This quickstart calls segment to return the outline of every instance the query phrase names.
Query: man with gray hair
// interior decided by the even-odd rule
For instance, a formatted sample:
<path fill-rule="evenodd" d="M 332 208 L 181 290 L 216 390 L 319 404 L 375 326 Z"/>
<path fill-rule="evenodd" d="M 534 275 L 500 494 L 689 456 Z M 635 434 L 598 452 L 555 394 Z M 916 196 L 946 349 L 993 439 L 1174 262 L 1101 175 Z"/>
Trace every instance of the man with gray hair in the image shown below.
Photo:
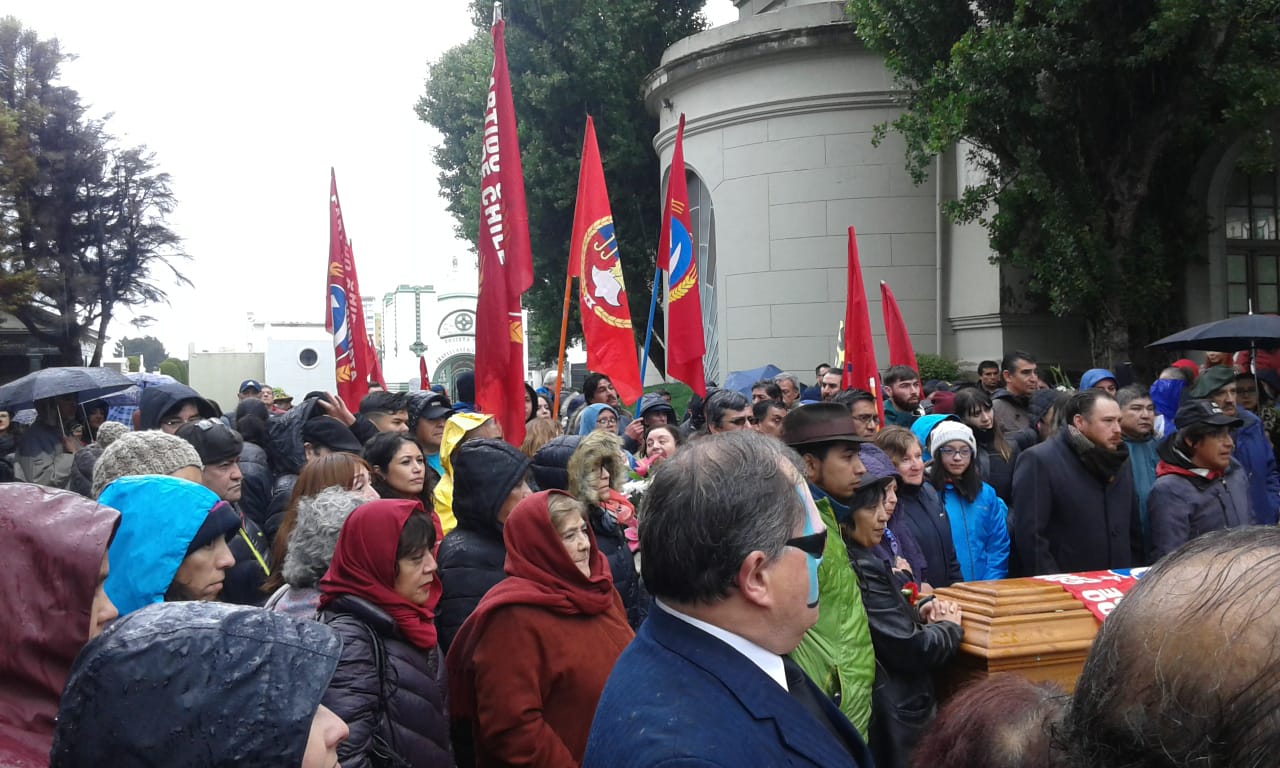
<path fill-rule="evenodd" d="M 750 401 L 741 392 L 725 389 L 719 389 L 710 393 L 704 405 L 706 420 L 707 434 L 714 434 L 751 429 L 752 414 Z"/>
<path fill-rule="evenodd" d="M 1273 766 L 1280 751 L 1280 665 L 1274 642 L 1280 623 L 1280 531 L 1274 525 L 1215 530 L 1191 541 L 1155 564 L 1103 622 L 1079 678 L 1061 737 L 1074 765 L 1101 768 L 1169 768 L 1176 766 Z"/>
<path fill-rule="evenodd" d="M 778 441 L 749 430 L 691 443 L 656 470 L 641 510 L 642 577 L 656 604 L 634 639 L 618 660 L 600 698 L 583 762 L 584 767 L 636 768 L 658 765 L 713 765 L 871 766 L 870 754 L 855 728 L 786 655 L 791 652 L 818 618 L 818 569 L 827 537 L 795 454 Z"/>
<path fill-rule="evenodd" d="M 780 388 L 782 395 L 782 400 L 789 409 L 794 408 L 799 402 L 801 389 L 799 380 L 795 375 L 784 372 L 776 375 L 773 380 Z"/>

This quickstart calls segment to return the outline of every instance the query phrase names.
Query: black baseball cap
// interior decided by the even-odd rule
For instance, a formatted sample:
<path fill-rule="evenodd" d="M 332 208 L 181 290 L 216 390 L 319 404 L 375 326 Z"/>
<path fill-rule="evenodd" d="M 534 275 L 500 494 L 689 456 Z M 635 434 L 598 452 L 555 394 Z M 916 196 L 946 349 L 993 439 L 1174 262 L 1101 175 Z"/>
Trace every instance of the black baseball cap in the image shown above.
<path fill-rule="evenodd" d="M 1199 424 L 1237 428 L 1244 424 L 1242 419 L 1226 415 L 1214 402 L 1206 400 L 1190 400 L 1177 409 L 1174 421 L 1176 427 L 1180 429 Z"/>
<path fill-rule="evenodd" d="M 257 381 L 252 379 L 248 379 L 241 382 L 239 387 L 238 392 L 242 394 L 249 390 L 253 390 L 261 392 L 263 388 L 261 384 Z"/>

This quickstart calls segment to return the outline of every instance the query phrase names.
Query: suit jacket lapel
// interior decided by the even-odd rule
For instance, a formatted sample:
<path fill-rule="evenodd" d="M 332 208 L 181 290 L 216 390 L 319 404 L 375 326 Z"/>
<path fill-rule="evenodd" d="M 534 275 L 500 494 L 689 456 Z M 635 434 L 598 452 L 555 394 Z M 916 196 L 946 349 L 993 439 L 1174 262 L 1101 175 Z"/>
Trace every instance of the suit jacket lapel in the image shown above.
<path fill-rule="evenodd" d="M 673 616 L 655 605 L 645 622 L 655 641 L 700 667 L 719 680 L 756 720 L 774 720 L 781 741 L 791 750 L 820 766 L 849 766 L 854 764 L 849 754 L 820 723 L 815 720 L 802 705 L 760 668 L 722 641 Z M 851 744 L 861 743 L 857 733 L 839 710 L 814 687 L 813 692 L 823 701 L 824 708 Z"/>

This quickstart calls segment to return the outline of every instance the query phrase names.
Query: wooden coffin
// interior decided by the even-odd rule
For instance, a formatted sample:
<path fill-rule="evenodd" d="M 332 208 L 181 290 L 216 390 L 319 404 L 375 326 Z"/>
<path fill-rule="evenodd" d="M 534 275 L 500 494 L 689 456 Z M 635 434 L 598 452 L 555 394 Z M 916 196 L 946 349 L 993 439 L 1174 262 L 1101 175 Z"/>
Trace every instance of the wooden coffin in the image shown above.
<path fill-rule="evenodd" d="M 961 583 L 935 590 L 939 597 L 955 601 L 962 606 L 964 635 L 958 657 L 937 682 L 943 696 L 968 682 L 1000 672 L 1011 672 L 1035 681 L 1053 681 L 1071 693 L 1100 624 L 1093 614 L 1059 585 L 1025 578 Z"/>

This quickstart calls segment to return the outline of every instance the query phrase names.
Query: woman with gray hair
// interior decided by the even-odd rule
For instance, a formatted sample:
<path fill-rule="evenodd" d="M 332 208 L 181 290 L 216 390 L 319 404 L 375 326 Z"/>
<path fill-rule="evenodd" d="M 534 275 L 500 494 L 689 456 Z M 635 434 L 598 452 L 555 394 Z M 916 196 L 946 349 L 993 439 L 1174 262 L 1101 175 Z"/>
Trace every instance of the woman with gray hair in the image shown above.
<path fill-rule="evenodd" d="M 314 618 L 319 606 L 320 593 L 317 584 L 328 568 L 343 524 L 354 509 L 369 500 L 364 495 L 334 486 L 324 489 L 318 495 L 298 499 L 296 510 L 296 521 L 288 537 L 288 546 L 281 569 L 284 582 L 269 598 L 264 607 L 300 618 Z"/>

